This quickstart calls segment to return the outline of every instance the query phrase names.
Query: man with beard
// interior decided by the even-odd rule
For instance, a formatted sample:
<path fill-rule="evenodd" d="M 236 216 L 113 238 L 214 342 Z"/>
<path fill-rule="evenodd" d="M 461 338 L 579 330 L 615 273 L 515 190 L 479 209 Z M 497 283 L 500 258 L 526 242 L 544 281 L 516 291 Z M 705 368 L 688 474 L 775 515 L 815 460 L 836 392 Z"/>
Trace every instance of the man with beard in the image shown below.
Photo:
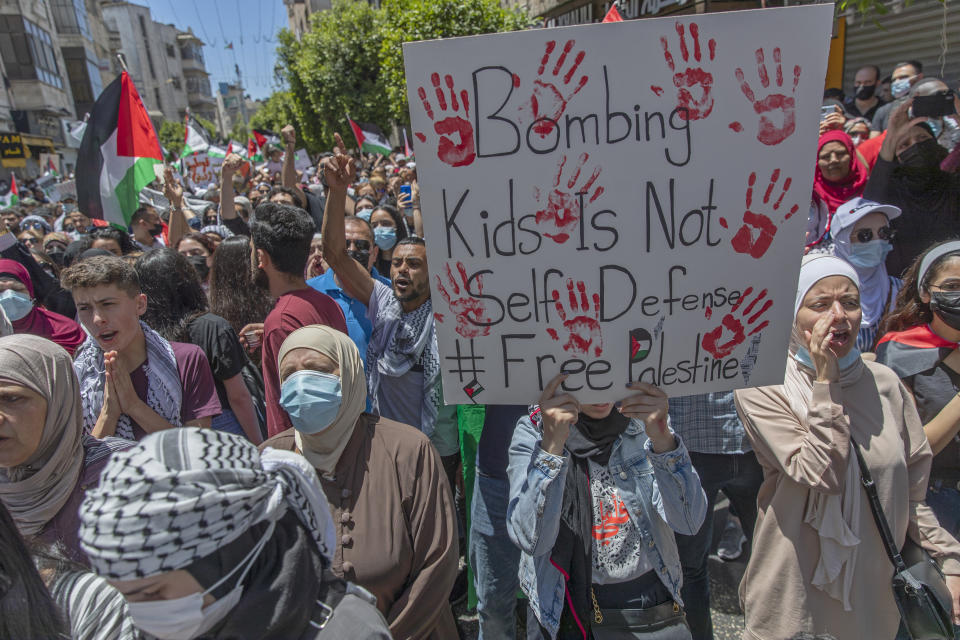
<path fill-rule="evenodd" d="M 289 417 L 280 404 L 280 384 L 277 359 L 280 347 L 287 336 L 299 327 L 320 324 L 348 333 L 342 310 L 332 298 L 308 286 L 303 277 L 315 228 L 307 213 L 297 207 L 269 202 L 258 205 L 250 225 L 252 278 L 255 285 L 267 291 L 276 301 L 273 309 L 264 321 L 262 364 L 266 402 L 268 435 L 273 436 L 292 427 Z"/>
<path fill-rule="evenodd" d="M 373 411 L 387 418 L 416 427 L 428 436 L 440 455 L 452 489 L 459 457 L 459 447 L 455 406 L 444 406 L 441 395 L 440 364 L 435 331 L 425 245 L 422 238 L 409 237 L 397 243 L 391 261 L 392 289 L 375 278 L 347 252 L 345 244 L 344 212 L 347 188 L 355 178 L 355 164 L 341 151 L 346 148 L 337 134 L 337 154 L 323 160 L 323 170 L 329 190 L 323 220 L 322 238 L 324 258 L 337 275 L 346 294 L 367 304 L 367 316 L 373 327 L 367 352 L 368 389 Z"/>
<path fill-rule="evenodd" d="M 307 284 L 320 292 L 328 295 L 337 302 L 344 314 L 350 338 L 356 345 L 366 368 L 366 353 L 373 327 L 367 315 L 367 304 L 351 297 L 344 292 L 342 284 L 333 269 L 329 269 L 321 275 L 307 280 Z M 388 287 L 392 286 L 390 280 L 380 275 L 375 266 L 379 250 L 374 241 L 374 234 L 368 221 L 358 217 L 348 215 L 344 220 L 347 254 L 368 270 L 371 276 Z"/>
<path fill-rule="evenodd" d="M 943 172 L 939 166 L 948 153 L 937 141 L 934 130 L 928 118 L 910 118 L 909 110 L 913 103 L 913 97 L 937 92 L 947 87 L 941 82 L 929 77 L 911 88 L 911 99 L 898 106 L 891 114 L 885 138 L 876 164 L 865 187 L 863 198 L 899 207 L 903 214 L 891 224 L 898 234 L 886 262 L 888 274 L 899 277 L 930 244 L 954 236 L 960 226 L 960 174 Z"/>

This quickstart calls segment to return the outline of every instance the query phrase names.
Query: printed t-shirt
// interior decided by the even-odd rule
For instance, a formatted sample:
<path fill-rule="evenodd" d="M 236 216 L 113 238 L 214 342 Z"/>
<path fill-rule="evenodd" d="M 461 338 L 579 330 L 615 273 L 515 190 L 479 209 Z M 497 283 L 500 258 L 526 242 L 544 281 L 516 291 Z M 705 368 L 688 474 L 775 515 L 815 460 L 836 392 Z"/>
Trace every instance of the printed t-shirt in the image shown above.
<path fill-rule="evenodd" d="M 317 324 L 329 326 L 346 334 L 348 333 L 344 315 L 337 303 L 329 296 L 308 287 L 281 295 L 277 300 L 273 309 L 265 320 L 264 325 L 262 364 L 267 414 L 268 435 L 272 436 L 292 427 L 289 417 L 279 403 L 280 395 L 279 366 L 277 359 L 281 345 L 287 336 L 297 329 L 305 326 Z"/>
<path fill-rule="evenodd" d="M 589 461 L 589 469 L 593 516 L 592 539 L 592 579 L 595 584 L 610 584 L 630 581 L 648 572 L 652 567 L 643 549 L 641 537 L 629 516 L 626 506 L 606 466 Z"/>

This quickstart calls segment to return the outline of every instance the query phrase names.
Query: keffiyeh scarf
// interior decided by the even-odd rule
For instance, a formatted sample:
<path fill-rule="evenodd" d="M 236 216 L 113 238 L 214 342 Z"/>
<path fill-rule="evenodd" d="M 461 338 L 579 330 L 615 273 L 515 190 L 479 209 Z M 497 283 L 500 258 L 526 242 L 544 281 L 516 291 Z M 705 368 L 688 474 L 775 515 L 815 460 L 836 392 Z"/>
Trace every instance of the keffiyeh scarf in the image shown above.
<path fill-rule="evenodd" d="M 147 358 L 143 365 L 147 381 L 147 405 L 176 428 L 181 426 L 182 389 L 176 359 L 170 343 L 141 321 L 141 327 L 145 337 Z M 105 371 L 103 359 L 104 352 L 90 335 L 79 349 L 74 360 L 74 369 L 80 382 L 84 433 L 89 435 L 95 426 L 104 402 Z M 119 417 L 115 435 L 121 438 L 135 440 L 132 422 L 128 415 L 124 414 Z"/>
<path fill-rule="evenodd" d="M 379 410 L 376 403 L 382 376 L 400 377 L 405 374 L 415 365 L 420 364 L 423 369 L 423 399 L 421 403 L 421 425 L 411 425 L 417 427 L 428 437 L 432 435 L 441 402 L 440 393 L 440 366 L 432 305 L 429 299 L 418 308 L 408 313 L 404 313 L 400 304 L 395 298 L 390 298 L 391 302 L 377 322 L 382 321 L 384 333 L 380 340 L 371 339 L 367 354 L 369 369 L 369 393 L 375 409 Z"/>
<path fill-rule="evenodd" d="M 276 522 L 291 508 L 328 562 L 336 548 L 332 517 L 315 472 L 301 455 L 269 448 L 261 453 L 245 439 L 215 430 L 188 427 L 154 432 L 128 450 L 115 453 L 104 471 L 98 487 L 88 491 L 80 510 L 80 541 L 94 572 L 111 580 L 132 580 L 184 568 L 229 544 L 258 522 Z"/>

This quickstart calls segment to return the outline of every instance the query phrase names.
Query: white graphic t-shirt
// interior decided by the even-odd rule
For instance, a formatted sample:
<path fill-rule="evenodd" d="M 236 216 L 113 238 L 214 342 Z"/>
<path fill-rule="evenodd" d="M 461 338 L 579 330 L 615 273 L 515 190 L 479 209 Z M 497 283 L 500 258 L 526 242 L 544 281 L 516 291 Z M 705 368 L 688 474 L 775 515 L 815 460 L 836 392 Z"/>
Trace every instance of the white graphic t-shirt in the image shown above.
<path fill-rule="evenodd" d="M 610 584 L 626 582 L 637 578 L 653 568 L 643 549 L 640 535 L 630 518 L 625 505 L 607 468 L 590 461 L 589 468 L 593 515 L 592 540 L 592 562 L 593 582 L 597 584 Z"/>

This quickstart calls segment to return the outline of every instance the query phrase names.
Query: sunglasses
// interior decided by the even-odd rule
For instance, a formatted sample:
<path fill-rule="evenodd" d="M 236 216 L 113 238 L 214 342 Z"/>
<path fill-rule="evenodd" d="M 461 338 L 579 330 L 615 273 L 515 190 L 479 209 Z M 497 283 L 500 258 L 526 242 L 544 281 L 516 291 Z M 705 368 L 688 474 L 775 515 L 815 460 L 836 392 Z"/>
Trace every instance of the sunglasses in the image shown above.
<path fill-rule="evenodd" d="M 876 234 L 879 239 L 891 241 L 895 238 L 897 232 L 889 226 L 885 226 L 878 229 Z M 857 240 L 861 243 L 866 243 L 872 241 L 874 236 L 874 233 L 872 229 L 862 229 L 856 233 Z"/>
<path fill-rule="evenodd" d="M 366 251 L 370 250 L 371 246 L 370 241 L 362 239 L 357 240 L 348 240 L 347 243 L 348 249 L 352 244 L 359 251 Z"/>
<path fill-rule="evenodd" d="M 21 229 L 29 229 L 42 230 L 44 229 L 44 225 L 38 221 L 32 221 L 25 224 L 21 223 Z"/>

